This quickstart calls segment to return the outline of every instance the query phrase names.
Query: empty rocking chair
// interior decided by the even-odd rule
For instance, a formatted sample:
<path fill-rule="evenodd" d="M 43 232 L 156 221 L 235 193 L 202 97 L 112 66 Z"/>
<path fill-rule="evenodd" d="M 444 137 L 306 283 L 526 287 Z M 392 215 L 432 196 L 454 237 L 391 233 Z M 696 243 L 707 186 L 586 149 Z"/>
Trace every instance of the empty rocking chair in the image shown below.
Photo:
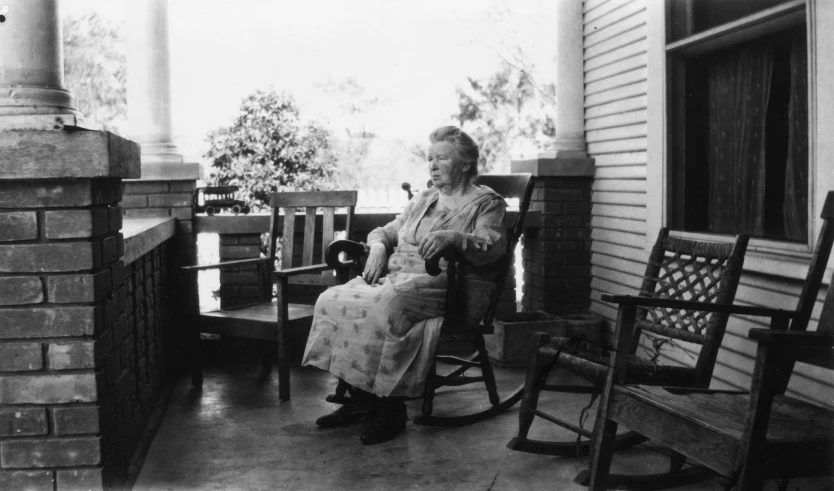
<path fill-rule="evenodd" d="M 538 404 L 541 391 L 591 394 L 590 407 L 603 388 L 610 350 L 608 346 L 594 344 L 583 339 L 561 338 L 552 339 L 547 335 L 539 333 L 536 350 L 527 370 L 524 393 L 519 414 L 519 433 L 507 445 L 510 449 L 541 454 L 575 456 L 588 455 L 592 431 L 540 410 Z M 638 311 L 632 347 L 628 357 L 630 383 L 706 388 L 709 384 L 719 348 L 729 316 L 695 311 L 644 308 Z M 667 229 L 662 229 L 651 252 L 639 294 L 641 297 L 673 299 L 729 305 L 733 302 L 741 273 L 748 240 L 747 235 L 739 235 L 733 243 L 712 243 L 669 237 Z M 657 359 L 646 360 L 635 354 L 642 331 L 655 347 L 678 341 L 700 344 L 701 349 L 694 367 L 660 364 Z M 570 441 L 546 441 L 527 438 L 535 417 L 551 422 L 578 434 L 577 439 Z M 549 372 L 556 366 L 562 367 L 586 379 L 591 385 L 559 385 L 546 383 Z M 645 437 L 632 433 L 625 433 L 617 436 L 614 448 L 625 448 L 645 441 Z"/>

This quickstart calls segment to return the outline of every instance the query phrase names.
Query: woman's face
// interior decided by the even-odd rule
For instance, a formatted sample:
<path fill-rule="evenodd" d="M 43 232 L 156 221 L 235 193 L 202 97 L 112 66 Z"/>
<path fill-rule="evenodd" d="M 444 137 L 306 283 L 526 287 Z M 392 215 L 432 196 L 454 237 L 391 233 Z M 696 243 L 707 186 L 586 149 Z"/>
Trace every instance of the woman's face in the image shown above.
<path fill-rule="evenodd" d="M 455 189 L 464 179 L 464 171 L 467 166 L 459 159 L 455 145 L 449 142 L 441 141 L 431 145 L 428 152 L 428 162 L 431 179 L 434 187 Z"/>

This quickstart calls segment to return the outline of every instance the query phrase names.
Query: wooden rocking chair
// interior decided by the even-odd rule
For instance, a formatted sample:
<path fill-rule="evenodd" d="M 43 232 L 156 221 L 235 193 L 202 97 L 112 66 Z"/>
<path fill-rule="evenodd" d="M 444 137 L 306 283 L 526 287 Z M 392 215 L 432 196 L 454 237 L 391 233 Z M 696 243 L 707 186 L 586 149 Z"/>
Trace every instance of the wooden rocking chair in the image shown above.
<path fill-rule="evenodd" d="M 516 389 L 502 397 L 498 390 L 493 370 L 488 357 L 483 336 L 493 332 L 493 321 L 506 278 L 514 259 L 514 251 L 522 232 L 533 189 L 533 177 L 529 174 L 511 174 L 507 175 L 482 175 L 477 178 L 477 184 L 489 186 L 506 199 L 519 198 L 519 210 L 513 223 L 508 229 L 508 243 L 506 252 L 494 264 L 496 288 L 483 320 L 477 325 L 469 325 L 463 321 L 459 293 L 463 287 L 463 276 L 455 274 L 465 260 L 462 256 L 450 251 L 443 256 L 447 261 L 447 293 L 445 303 L 445 314 L 441 329 L 440 346 L 452 343 L 458 345 L 462 339 L 474 343 L 474 353 L 468 359 L 445 355 L 437 355 L 428 376 L 423 396 L 422 415 L 415 417 L 415 424 L 442 426 L 465 426 L 502 413 L 520 400 L 523 386 L 519 385 Z M 433 414 L 433 401 L 437 389 L 444 386 L 459 386 L 472 383 L 485 383 L 489 406 L 464 415 L 440 416 Z M 347 241 L 337 241 L 328 249 L 327 262 L 335 266 L 349 264 L 339 262 L 339 253 L 344 252 L 355 258 L 366 253 L 363 244 Z M 345 396 L 347 385 L 341 382 L 336 389 L 336 393 L 327 397 L 328 402 L 345 403 L 350 400 Z M 459 367 L 446 375 L 438 375 L 436 369 L 437 362 Z M 427 273 L 437 276 L 441 273 L 438 259 L 426 264 Z M 479 376 L 466 376 L 466 372 L 472 368 L 481 370 Z"/>
<path fill-rule="evenodd" d="M 581 394 L 591 394 L 590 406 L 602 391 L 609 352 L 613 347 L 595 344 L 582 339 L 562 338 L 551 339 L 547 334 L 538 334 L 537 348 L 528 366 L 523 399 L 520 407 L 518 435 L 507 444 L 510 449 L 549 455 L 582 456 L 589 453 L 592 431 L 540 410 L 537 406 L 541 391 Z M 729 316 L 691 310 L 642 308 L 637 312 L 635 320 L 634 341 L 630 346 L 627 358 L 630 383 L 705 388 L 709 385 L 718 351 Z M 651 252 L 638 298 L 688 300 L 728 306 L 733 302 L 741 273 L 748 240 L 746 235 L 737 236 L 734 244 L 704 242 L 668 237 L 668 229 L 662 229 Z M 636 356 L 638 341 L 643 331 L 655 345 L 682 341 L 701 345 L 700 353 L 694 367 L 665 365 Z M 535 416 L 579 434 L 577 439 L 570 441 L 546 441 L 527 438 Z M 586 379 L 591 385 L 547 384 L 547 377 L 554 366 L 562 367 Z M 616 448 L 624 448 L 643 442 L 645 438 L 633 432 L 617 436 Z"/>
<path fill-rule="evenodd" d="M 228 309 L 195 314 L 189 340 L 191 355 L 192 385 L 199 388 L 203 381 L 200 352 L 200 332 L 277 342 L 277 359 L 279 379 L 279 398 L 284 401 L 290 400 L 290 387 L 288 347 L 289 339 L 288 331 L 302 331 L 309 328 L 313 314 L 313 305 L 290 303 L 288 293 L 289 283 L 330 286 L 346 282 L 348 273 L 347 266 L 339 263 L 336 275 L 322 275 L 325 271 L 334 267 L 323 263 L 313 264 L 316 242 L 327 245 L 333 241 L 335 233 L 335 208 L 348 208 L 345 226 L 349 235 L 357 195 L 357 191 L 332 191 L 328 192 L 289 192 L 272 194 L 269 201 L 272 211 L 267 257 L 232 261 L 215 264 L 183 267 L 185 274 L 195 274 L 204 270 L 237 267 L 256 267 L 261 284 L 259 301 L 251 305 L 238 306 Z M 300 255 L 294 255 L 297 208 L 305 208 L 303 235 Z M 273 345 L 265 343 L 261 359 L 263 375 L 271 372 Z M 281 269 L 275 270 L 277 255 L 277 238 L 281 235 Z M 278 290 L 273 299 L 273 284 Z M 316 217 L 319 207 L 323 215 Z M 294 259 L 302 263 L 293 266 Z"/>
<path fill-rule="evenodd" d="M 659 476 L 608 476 L 617 426 L 621 424 L 701 466 L 713 470 L 725 486 L 743 491 L 761 490 L 766 478 L 780 478 L 779 489 L 786 490 L 788 477 L 834 475 L 834 410 L 787 396 L 785 392 L 796 361 L 827 368 L 831 379 L 834 362 L 834 287 L 829 286 L 816 332 L 806 332 L 834 240 L 834 192 L 829 192 L 823 210 L 823 225 L 796 311 L 787 311 L 761 307 L 729 306 L 612 295 L 605 299 L 619 304 L 618 322 L 596 425 L 589 488 L 600 491 L 610 485 L 634 487 L 647 481 L 662 482 Z M 637 309 L 648 307 L 674 309 L 698 309 L 723 315 L 765 316 L 771 318 L 770 329 L 752 328 L 748 334 L 758 345 L 750 392 L 629 385 L 627 357 L 637 318 Z"/>

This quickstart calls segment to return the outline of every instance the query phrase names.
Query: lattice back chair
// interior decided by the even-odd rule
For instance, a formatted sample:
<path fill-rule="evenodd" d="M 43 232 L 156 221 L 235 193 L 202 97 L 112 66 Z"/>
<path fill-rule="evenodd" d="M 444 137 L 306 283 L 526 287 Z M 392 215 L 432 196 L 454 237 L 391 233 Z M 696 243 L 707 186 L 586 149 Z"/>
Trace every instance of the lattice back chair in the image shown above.
<path fill-rule="evenodd" d="M 192 383 L 195 387 L 201 387 L 203 379 L 199 349 L 200 332 L 277 342 L 277 351 L 271 343 L 264 343 L 261 358 L 263 376 L 271 372 L 273 351 L 277 356 L 280 400 L 290 400 L 290 373 L 289 350 L 293 332 L 302 334 L 310 329 L 314 305 L 290 303 L 289 284 L 332 286 L 348 280 L 349 265 L 337 264 L 336 274 L 326 273 L 334 267 L 324 263 L 314 264 L 315 248 L 320 247 L 323 262 L 327 247 L 335 237 L 337 208 L 347 208 L 343 230 L 350 234 L 357 197 L 357 191 L 330 191 L 326 192 L 293 192 L 275 193 L 270 196 L 271 217 L 269 232 L 269 244 L 266 257 L 187 267 L 182 268 L 186 273 L 195 274 L 199 271 L 219 268 L 256 267 L 260 284 L 260 297 L 257 303 L 217 311 L 200 313 L 195 316 L 190 340 Z M 278 256 L 277 238 L 281 237 L 280 268 L 277 268 Z M 303 230 L 303 237 L 299 243 L 301 251 L 296 250 L 296 236 Z M 303 215 L 303 228 L 298 218 Z"/>
<path fill-rule="evenodd" d="M 834 409 L 788 396 L 786 391 L 796 361 L 823 368 L 819 380 L 832 380 L 834 364 L 834 288 L 828 287 L 816 332 L 806 332 L 834 242 L 834 192 L 829 192 L 822 213 L 823 224 L 796 309 L 784 310 L 751 306 L 705 304 L 694 305 L 672 300 L 610 295 L 606 299 L 619 305 L 619 322 L 614 337 L 615 348 L 610 358 L 596 426 L 591 471 L 591 489 L 606 489 L 606 485 L 636 487 L 649 482 L 659 484 L 682 481 L 679 475 L 611 476 L 609 470 L 619 424 L 671 450 L 673 454 L 714 471 L 720 483 L 741 490 L 761 490 L 765 479 L 780 479 L 779 489 L 788 489 L 787 478 L 803 476 L 834 476 Z M 637 309 L 643 307 L 675 309 L 692 308 L 720 314 L 770 318 L 770 329 L 752 328 L 747 336 L 757 342 L 756 359 L 749 391 L 717 390 L 635 385 L 629 382 L 625 352 L 634 338 L 630 332 L 635 326 Z M 830 389 L 826 394 L 814 394 L 816 399 L 830 403 L 832 396 Z"/>
<path fill-rule="evenodd" d="M 589 449 L 589 441 L 592 431 L 538 409 L 538 401 L 541 391 L 591 394 L 590 406 L 600 393 L 603 385 L 610 347 L 572 338 L 553 338 L 540 333 L 537 340 L 537 348 L 528 368 L 519 419 L 519 434 L 509 442 L 508 447 L 516 450 L 555 455 L 586 455 Z M 635 323 L 634 338 L 629 355 L 629 380 L 635 383 L 692 387 L 708 387 L 718 351 L 725 332 L 729 315 L 671 308 L 643 308 L 638 311 Z M 747 235 L 738 235 L 733 243 L 715 243 L 670 237 L 666 228 L 660 231 L 650 254 L 638 297 L 669 299 L 728 305 L 734 301 L 748 241 Z M 579 434 L 576 441 L 546 441 L 527 438 L 535 416 Z M 693 343 L 702 346 L 693 367 L 660 363 L 660 352 L 667 344 L 676 348 L 678 342 Z M 547 383 L 547 378 L 553 367 L 562 367 L 586 379 L 591 385 L 552 385 Z M 644 440 L 637 435 L 625 434 L 619 437 L 617 448 L 630 446 Z M 645 334 L 645 345 L 650 358 L 638 356 L 637 351 L 641 334 Z"/>
<path fill-rule="evenodd" d="M 474 325 L 466 322 L 463 315 L 465 310 L 460 293 L 464 291 L 464 275 L 457 272 L 467 263 L 463 256 L 454 252 L 447 253 L 444 257 L 447 261 L 447 284 L 445 313 L 438 350 L 442 351 L 444 344 L 459 345 L 461 341 L 474 342 L 474 353 L 467 358 L 440 354 L 436 355 L 425 386 L 422 409 L 422 414 L 415 418 L 415 424 L 439 426 L 464 426 L 502 413 L 521 399 L 521 386 L 501 397 L 485 345 L 484 336 L 495 332 L 493 323 L 507 277 L 515 260 L 515 249 L 522 234 L 534 186 L 533 176 L 525 173 L 505 175 L 479 175 L 476 184 L 488 186 L 506 199 L 518 199 L 518 211 L 513 222 L 508 227 L 506 252 L 493 264 L 495 287 L 488 307 L 480 323 Z M 460 386 L 473 383 L 484 383 L 490 405 L 462 415 L 434 415 L 433 402 L 437 389 L 446 386 Z M 445 375 L 437 375 L 437 363 L 458 367 Z M 440 273 L 435 264 L 426 264 L 429 274 Z M 480 375 L 472 376 L 465 375 L 470 368 L 480 370 Z"/>
<path fill-rule="evenodd" d="M 494 265 L 496 288 L 483 319 L 478 325 L 467 324 L 463 319 L 459 293 L 464 288 L 463 275 L 456 274 L 460 265 L 465 263 L 464 258 L 452 252 L 444 255 L 447 262 L 447 293 L 445 303 L 445 314 L 441 329 L 439 345 L 456 344 L 462 339 L 475 344 L 474 354 L 467 359 L 442 355 L 435 356 L 435 364 L 431 369 L 424 394 L 423 414 L 414 419 L 417 424 L 448 426 L 460 426 L 470 424 L 501 413 L 519 401 L 521 397 L 521 385 L 503 398 L 498 390 L 494 374 L 486 350 L 483 335 L 492 333 L 494 329 L 493 322 L 504 285 L 514 259 L 514 251 L 522 233 L 533 190 L 534 182 L 531 174 L 479 175 L 475 183 L 488 186 L 506 199 L 518 198 L 519 207 L 514 220 L 508 228 L 508 240 L 506 253 Z M 435 391 L 442 386 L 458 386 L 476 382 L 485 384 L 489 400 L 489 408 L 463 415 L 451 416 L 432 416 Z M 341 262 L 337 257 L 343 252 L 355 260 L 367 252 L 362 244 L 349 241 L 336 241 L 328 250 L 327 262 L 333 266 L 354 264 Z M 326 401 L 334 403 L 348 403 L 350 399 L 346 395 L 347 385 L 339 382 L 335 393 L 328 396 Z M 436 362 L 445 363 L 460 367 L 447 375 L 436 376 Z M 435 276 L 441 273 L 438 259 L 426 264 L 427 273 Z M 465 372 L 471 368 L 480 369 L 481 375 L 474 377 L 465 376 Z"/>

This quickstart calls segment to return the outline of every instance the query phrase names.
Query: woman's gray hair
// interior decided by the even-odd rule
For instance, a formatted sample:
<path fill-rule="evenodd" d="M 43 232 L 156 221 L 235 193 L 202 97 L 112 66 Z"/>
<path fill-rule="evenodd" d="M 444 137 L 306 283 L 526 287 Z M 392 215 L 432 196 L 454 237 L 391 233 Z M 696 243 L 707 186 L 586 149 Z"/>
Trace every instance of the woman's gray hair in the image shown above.
<path fill-rule="evenodd" d="M 469 168 L 466 173 L 467 178 L 471 181 L 478 175 L 478 170 L 479 150 L 477 145 L 469 135 L 454 126 L 444 126 L 434 130 L 429 137 L 431 143 L 446 142 L 454 144 L 457 152 L 458 158 L 464 163 L 470 164 Z"/>

